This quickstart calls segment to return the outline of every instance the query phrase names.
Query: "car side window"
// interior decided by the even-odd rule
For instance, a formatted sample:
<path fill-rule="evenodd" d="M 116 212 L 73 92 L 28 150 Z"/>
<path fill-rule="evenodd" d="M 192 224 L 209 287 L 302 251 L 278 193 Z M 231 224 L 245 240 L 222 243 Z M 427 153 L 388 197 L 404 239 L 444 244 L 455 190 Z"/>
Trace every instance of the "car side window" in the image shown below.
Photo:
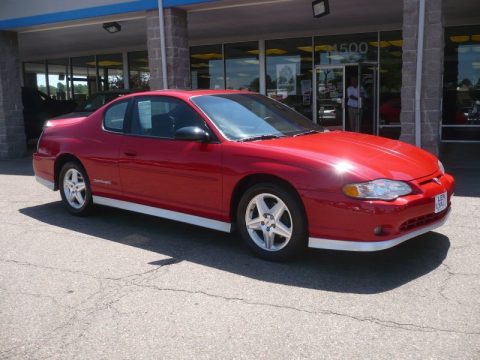
<path fill-rule="evenodd" d="M 163 96 L 156 96 L 152 97 L 142 97 L 137 99 L 134 107 L 130 129 L 131 134 L 170 139 L 174 139 L 176 131 L 183 127 L 196 126 L 208 131 L 208 128 L 203 119 L 191 108 L 187 104 L 180 100 Z"/>
<path fill-rule="evenodd" d="M 105 110 L 104 115 L 104 128 L 111 131 L 118 132 L 122 132 L 123 130 L 124 123 L 128 106 L 128 101 L 123 101 L 114 104 Z"/>

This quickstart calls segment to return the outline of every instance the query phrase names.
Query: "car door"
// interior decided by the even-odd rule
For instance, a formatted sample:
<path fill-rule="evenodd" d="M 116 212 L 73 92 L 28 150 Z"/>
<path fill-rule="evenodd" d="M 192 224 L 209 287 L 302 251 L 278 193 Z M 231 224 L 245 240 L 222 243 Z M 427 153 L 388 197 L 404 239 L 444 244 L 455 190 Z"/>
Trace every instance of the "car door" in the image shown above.
<path fill-rule="evenodd" d="M 83 164 L 87 171 L 89 176 L 93 194 L 99 196 L 117 196 L 121 195 L 121 188 L 118 164 L 118 159 L 120 148 L 122 142 L 124 129 L 129 107 L 131 107 L 129 98 L 112 104 L 101 113 L 94 114 L 89 122 L 84 134 L 78 134 L 82 140 L 82 145 L 78 152 Z"/>
<path fill-rule="evenodd" d="M 201 116 L 186 103 L 173 97 L 158 95 L 137 97 L 133 105 L 129 125 L 121 145 L 119 167 L 123 195 L 134 202 L 157 207 L 221 220 L 222 186 L 221 159 L 221 144 L 216 140 L 206 143 L 191 141 L 174 140 L 174 132 L 180 128 L 188 126 L 198 126 L 210 131 Z"/>

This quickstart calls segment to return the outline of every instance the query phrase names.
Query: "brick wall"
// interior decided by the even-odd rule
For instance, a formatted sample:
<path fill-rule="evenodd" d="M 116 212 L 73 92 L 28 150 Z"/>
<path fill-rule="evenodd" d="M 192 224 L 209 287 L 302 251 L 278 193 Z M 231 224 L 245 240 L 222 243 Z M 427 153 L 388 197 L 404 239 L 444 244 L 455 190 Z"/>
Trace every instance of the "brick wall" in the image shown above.
<path fill-rule="evenodd" d="M 444 63 L 444 22 L 442 8 L 442 0 L 426 0 L 425 28 L 424 49 L 423 66 L 422 93 L 422 148 L 438 155 L 439 151 L 440 131 L 440 127 L 442 116 L 443 81 Z"/>
<path fill-rule="evenodd" d="M 21 95 L 20 68 L 20 64 L 18 56 L 18 43 L 17 34 L 12 32 L 0 31 L 0 48 L 2 53 L 0 57 L 0 159 L 5 159 L 19 157 L 23 156 L 26 152 L 26 146 L 23 117 L 23 109 Z"/>
<path fill-rule="evenodd" d="M 165 36 L 168 82 L 168 87 L 172 88 L 187 89 L 191 87 L 190 66 L 188 39 L 187 16 L 186 12 L 182 10 L 174 8 L 164 9 Z M 147 44 L 148 50 L 150 71 L 151 75 L 150 84 L 152 90 L 164 88 L 162 82 L 161 49 L 158 11 L 153 10 L 147 12 Z"/>
<path fill-rule="evenodd" d="M 438 155 L 440 138 L 439 132 L 442 115 L 441 104 L 443 94 L 442 89 L 444 46 L 444 29 L 442 7 L 442 0 L 426 0 L 423 64 L 421 108 L 421 125 L 422 131 L 421 142 L 422 148 Z M 401 97 L 402 101 L 401 124 L 402 130 L 400 140 L 415 144 L 415 96 L 416 74 L 417 52 L 419 0 L 403 0 L 403 45 L 402 86 Z"/>
<path fill-rule="evenodd" d="M 146 22 L 147 30 L 147 45 L 149 62 L 150 74 L 150 88 L 153 90 L 163 89 L 162 78 L 161 53 L 160 33 L 159 28 L 159 24 L 158 11 L 153 10 L 147 12 Z"/>

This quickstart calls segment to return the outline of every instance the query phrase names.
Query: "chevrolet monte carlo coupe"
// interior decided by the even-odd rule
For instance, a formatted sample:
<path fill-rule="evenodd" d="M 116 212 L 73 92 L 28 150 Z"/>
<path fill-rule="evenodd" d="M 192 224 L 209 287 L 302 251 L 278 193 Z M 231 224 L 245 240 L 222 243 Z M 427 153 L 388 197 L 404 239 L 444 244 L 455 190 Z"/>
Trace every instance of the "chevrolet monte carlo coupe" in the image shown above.
<path fill-rule="evenodd" d="M 402 142 L 369 135 L 338 131 L 328 132 L 283 104 L 258 94 L 240 91 L 146 91 L 124 96 L 102 107 L 87 117 L 47 121 L 32 160 L 37 180 L 53 190 L 59 190 L 66 208 L 73 214 L 85 215 L 97 204 L 147 214 L 227 232 L 237 229 L 252 251 L 261 257 L 272 260 L 284 260 L 298 254 L 307 247 L 356 251 L 374 251 L 389 248 L 444 224 L 450 209 L 450 202 L 454 187 L 454 178 L 447 174 L 436 157 L 425 151 Z"/>

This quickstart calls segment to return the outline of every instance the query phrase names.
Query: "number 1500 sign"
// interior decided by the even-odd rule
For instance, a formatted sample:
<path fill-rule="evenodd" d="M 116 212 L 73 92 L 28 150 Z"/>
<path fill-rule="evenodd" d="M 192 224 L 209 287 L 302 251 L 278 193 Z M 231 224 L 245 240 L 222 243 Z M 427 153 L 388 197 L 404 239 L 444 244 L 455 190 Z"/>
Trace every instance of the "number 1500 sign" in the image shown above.
<path fill-rule="evenodd" d="M 353 42 L 349 42 L 351 43 L 346 43 L 334 44 L 333 47 L 333 51 L 336 52 L 345 52 L 358 53 L 365 54 L 368 52 L 368 48 L 369 46 L 367 42 L 358 42 L 360 43 Z"/>

